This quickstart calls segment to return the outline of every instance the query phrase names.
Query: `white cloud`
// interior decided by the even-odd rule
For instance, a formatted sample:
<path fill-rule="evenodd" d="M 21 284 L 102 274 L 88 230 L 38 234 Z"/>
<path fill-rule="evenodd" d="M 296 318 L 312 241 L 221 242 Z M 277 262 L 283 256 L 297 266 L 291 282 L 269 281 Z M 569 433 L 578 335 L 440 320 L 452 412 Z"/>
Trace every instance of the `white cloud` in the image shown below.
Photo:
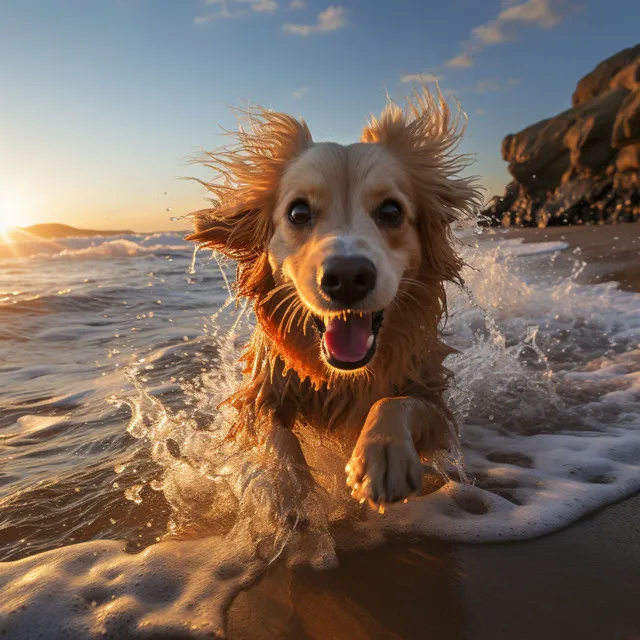
<path fill-rule="evenodd" d="M 273 0 L 236 0 L 236 2 L 241 3 L 249 4 L 252 10 L 256 12 L 268 13 L 275 12 L 278 7 L 278 3 Z"/>
<path fill-rule="evenodd" d="M 313 25 L 288 23 L 283 25 L 283 30 L 289 34 L 305 37 L 313 34 L 326 33 L 345 28 L 348 24 L 346 8 L 340 6 L 329 6 L 326 10 L 318 14 L 318 18 L 317 23 Z"/>
<path fill-rule="evenodd" d="M 246 9 L 240 9 L 233 11 L 229 11 L 227 0 L 205 0 L 205 5 L 212 6 L 212 5 L 219 6 L 219 10 L 205 15 L 194 18 L 194 23 L 199 25 L 202 24 L 217 20 L 232 19 L 239 18 L 247 14 Z"/>
<path fill-rule="evenodd" d="M 550 29 L 555 27 L 571 14 L 582 8 L 572 0 L 524 0 L 526 1 L 503 0 L 502 9 L 494 19 L 472 28 L 470 41 L 466 42 L 461 53 L 445 63 L 445 67 L 466 68 L 473 66 L 475 56 L 488 46 L 492 46 L 517 39 L 519 29 L 525 27 L 545 29 Z"/>
<path fill-rule="evenodd" d="M 470 68 L 473 64 L 473 58 L 467 53 L 462 53 L 445 62 L 445 66 L 455 68 Z"/>
<path fill-rule="evenodd" d="M 309 87 L 304 86 L 292 92 L 292 96 L 296 98 L 302 98 L 308 91 Z"/>
<path fill-rule="evenodd" d="M 552 28 L 558 25 L 566 15 L 567 3 L 550 0 L 528 0 L 522 4 L 511 5 L 499 13 L 498 20 L 505 23 L 514 22 L 528 23 L 544 29 Z"/>
<path fill-rule="evenodd" d="M 307 3 L 306 0 L 292 0 L 289 2 L 288 9 L 291 10 L 298 10 L 303 9 L 307 7 Z"/>
<path fill-rule="evenodd" d="M 506 41 L 512 39 L 504 30 L 500 23 L 497 20 L 486 24 L 477 26 L 472 29 L 473 36 L 480 42 L 486 45 L 495 45 Z"/>
<path fill-rule="evenodd" d="M 205 6 L 214 6 L 219 7 L 219 10 L 194 18 L 194 24 L 205 24 L 212 21 L 219 20 L 239 18 L 248 15 L 247 9 L 243 8 L 229 9 L 229 0 L 204 0 Z M 239 4 L 249 5 L 252 10 L 256 12 L 273 12 L 277 10 L 279 4 L 274 0 L 235 0 L 235 7 Z"/>
<path fill-rule="evenodd" d="M 406 83 L 416 82 L 423 83 L 435 83 L 440 81 L 445 77 L 442 75 L 436 75 L 429 73 L 422 73 L 420 74 L 408 74 L 401 77 L 401 82 Z"/>

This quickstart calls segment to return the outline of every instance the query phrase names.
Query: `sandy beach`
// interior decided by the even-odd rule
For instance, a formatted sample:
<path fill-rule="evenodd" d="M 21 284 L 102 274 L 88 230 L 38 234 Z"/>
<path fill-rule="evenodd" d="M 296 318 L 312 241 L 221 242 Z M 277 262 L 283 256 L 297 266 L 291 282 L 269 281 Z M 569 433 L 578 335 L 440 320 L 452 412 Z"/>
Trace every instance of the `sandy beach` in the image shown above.
<path fill-rule="evenodd" d="M 620 284 L 620 288 L 625 290 L 640 291 L 640 224 L 630 224 L 611 225 L 559 226 L 544 228 L 496 228 L 488 230 L 487 240 L 496 240 L 508 238 L 522 238 L 525 243 L 534 242 L 563 241 L 569 244 L 569 249 L 561 252 L 554 264 L 554 270 L 570 272 L 576 257 L 583 259 L 588 264 L 578 278 L 578 282 L 593 283 L 615 280 Z"/>
<path fill-rule="evenodd" d="M 229 638 L 279 638 L 348 639 L 381 638 L 414 639 L 428 638 L 477 640 L 522 639 L 638 640 L 640 630 L 640 495 L 607 507 L 554 534 L 524 542 L 482 545 L 447 544 L 429 541 L 401 541 L 371 550 L 340 553 L 340 566 L 334 571 L 318 572 L 308 569 L 290 571 L 279 565 L 272 568 L 258 585 L 239 596 L 230 610 Z M 489 239 L 524 238 L 524 242 L 565 241 L 570 245 L 553 265 L 570 273 L 576 247 L 587 264 L 579 279 L 585 282 L 619 281 L 621 288 L 640 291 L 640 224 L 587 227 L 491 230 Z"/>
<path fill-rule="evenodd" d="M 449 545 L 432 542 L 391 544 L 371 551 L 348 552 L 340 556 L 340 566 L 335 571 L 319 573 L 309 569 L 290 572 L 280 566 L 274 567 L 257 587 L 240 595 L 231 610 L 229 638 L 305 638 L 360 639 L 371 638 L 473 640 L 521 639 L 526 640 L 579 638 L 583 640 L 637 640 L 640 636 L 640 497 L 635 497 L 607 508 L 562 531 L 532 541 L 490 545 Z"/>

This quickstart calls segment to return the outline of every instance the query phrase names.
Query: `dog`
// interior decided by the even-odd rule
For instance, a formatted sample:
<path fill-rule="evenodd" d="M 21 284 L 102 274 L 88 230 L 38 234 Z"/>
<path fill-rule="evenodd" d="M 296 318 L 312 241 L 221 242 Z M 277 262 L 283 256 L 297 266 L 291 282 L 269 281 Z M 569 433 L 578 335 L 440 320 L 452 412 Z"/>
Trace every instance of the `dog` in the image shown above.
<path fill-rule="evenodd" d="M 239 413 L 229 436 L 271 443 L 303 469 L 306 463 L 294 430 L 302 422 L 316 429 L 335 433 L 355 447 L 346 468 L 346 482 L 356 500 L 380 507 L 420 493 L 424 481 L 421 458 L 448 447 L 457 433 L 452 414 L 443 396 L 451 377 L 443 362 L 452 351 L 441 339 L 440 328 L 447 311 L 445 282 L 461 284 L 462 261 L 457 252 L 451 225 L 476 211 L 482 199 L 474 178 L 460 176 L 469 161 L 456 150 L 464 129 L 464 116 L 454 116 L 439 90 L 435 95 L 423 87 L 415 91 L 404 109 L 389 100 L 379 118 L 371 117 L 359 142 L 345 146 L 329 142 L 314 142 L 306 123 L 287 114 L 254 107 L 242 112 L 244 123 L 234 134 L 234 145 L 207 154 L 200 160 L 217 174 L 213 181 L 197 180 L 212 193 L 212 207 L 191 213 L 195 231 L 186 239 L 221 253 L 237 263 L 236 294 L 253 302 L 257 326 L 243 354 L 244 384 L 228 401 Z"/>

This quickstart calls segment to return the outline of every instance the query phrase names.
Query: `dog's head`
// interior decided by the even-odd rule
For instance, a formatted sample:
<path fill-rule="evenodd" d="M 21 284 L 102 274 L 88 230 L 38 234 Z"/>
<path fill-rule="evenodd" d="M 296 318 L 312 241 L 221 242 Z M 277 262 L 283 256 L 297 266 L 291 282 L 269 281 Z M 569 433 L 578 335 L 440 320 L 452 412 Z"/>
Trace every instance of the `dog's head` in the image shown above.
<path fill-rule="evenodd" d="M 208 165 L 218 170 L 225 182 L 204 184 L 215 194 L 214 208 L 194 214 L 196 233 L 189 238 L 220 251 L 238 262 L 238 294 L 254 298 L 260 304 L 270 300 L 280 326 L 288 331 L 306 331 L 310 320 L 316 326 L 323 360 L 333 372 L 351 372 L 364 368 L 375 355 L 382 322 L 406 322 L 406 314 L 426 314 L 419 301 L 428 299 L 429 314 L 438 316 L 444 308 L 443 282 L 458 280 L 461 264 L 451 244 L 450 224 L 478 204 L 478 192 L 471 180 L 458 176 L 466 161 L 453 153 L 460 135 L 457 121 L 451 122 L 448 107 L 439 95 L 437 101 L 426 91 L 416 96 L 405 112 L 391 102 L 379 117 L 368 124 L 360 142 L 347 146 L 330 143 L 314 143 L 305 124 L 284 114 L 260 110 L 249 113 L 249 130 L 239 130 L 237 147 L 210 155 Z"/>

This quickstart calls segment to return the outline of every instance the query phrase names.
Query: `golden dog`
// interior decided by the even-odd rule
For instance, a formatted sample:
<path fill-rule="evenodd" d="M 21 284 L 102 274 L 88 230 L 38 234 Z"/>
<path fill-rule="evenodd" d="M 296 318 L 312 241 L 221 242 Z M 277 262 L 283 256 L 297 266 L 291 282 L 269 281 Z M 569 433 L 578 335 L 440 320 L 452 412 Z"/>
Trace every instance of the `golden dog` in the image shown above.
<path fill-rule="evenodd" d="M 423 87 L 404 110 L 390 101 L 378 119 L 371 118 L 358 144 L 314 143 L 306 123 L 286 114 L 255 108 L 245 113 L 246 125 L 234 133 L 236 145 L 208 154 L 203 163 L 218 173 L 214 182 L 200 182 L 214 195 L 211 208 L 193 213 L 195 232 L 188 239 L 225 255 L 237 262 L 236 293 L 252 300 L 258 323 L 243 356 L 246 384 L 228 400 L 239 412 L 232 433 L 272 444 L 302 468 L 305 460 L 294 433 L 296 424 L 305 423 L 316 429 L 333 431 L 356 445 L 346 470 L 353 497 L 379 505 L 400 500 L 421 490 L 423 478 L 421 457 L 448 445 L 455 432 L 452 415 L 443 398 L 450 376 L 442 362 L 451 351 L 441 340 L 438 327 L 446 312 L 445 282 L 460 283 L 461 260 L 455 251 L 451 225 L 462 216 L 471 215 L 481 200 L 474 179 L 459 176 L 467 161 L 455 152 L 463 129 L 439 93 L 435 98 Z"/>

